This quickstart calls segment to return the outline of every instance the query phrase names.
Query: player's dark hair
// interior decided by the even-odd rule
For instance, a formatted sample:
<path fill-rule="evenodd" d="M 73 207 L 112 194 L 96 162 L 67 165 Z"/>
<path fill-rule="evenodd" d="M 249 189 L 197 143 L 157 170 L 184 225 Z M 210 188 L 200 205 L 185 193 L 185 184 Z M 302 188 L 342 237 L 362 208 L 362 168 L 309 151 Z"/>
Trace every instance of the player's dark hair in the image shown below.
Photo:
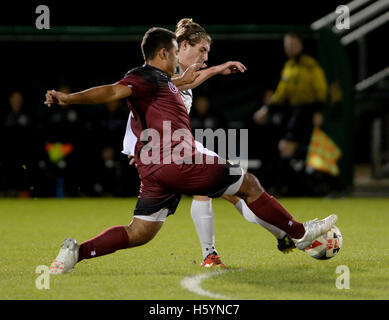
<path fill-rule="evenodd" d="M 144 59 L 147 60 L 153 59 L 157 54 L 160 49 L 164 48 L 170 50 L 172 46 L 172 40 L 177 38 L 176 37 L 175 33 L 171 31 L 164 28 L 157 27 L 153 27 L 146 32 L 144 36 L 141 44 L 141 48 Z"/>
<path fill-rule="evenodd" d="M 177 38 L 178 45 L 180 46 L 180 43 L 185 40 L 192 46 L 196 45 L 199 42 L 204 39 L 210 44 L 212 43 L 212 40 L 205 30 L 202 26 L 195 22 L 190 18 L 182 18 L 177 24 L 176 31 L 175 31 Z"/>

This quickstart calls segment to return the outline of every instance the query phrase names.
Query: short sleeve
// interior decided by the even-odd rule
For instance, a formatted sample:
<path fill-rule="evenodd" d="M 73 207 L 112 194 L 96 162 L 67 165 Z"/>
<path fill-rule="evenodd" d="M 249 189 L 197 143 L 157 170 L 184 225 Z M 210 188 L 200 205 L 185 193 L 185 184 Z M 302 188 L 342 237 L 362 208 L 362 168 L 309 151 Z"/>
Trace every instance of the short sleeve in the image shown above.
<path fill-rule="evenodd" d="M 131 98 L 141 98 L 148 95 L 152 87 L 151 83 L 140 74 L 138 73 L 132 73 L 130 72 L 125 75 L 125 77 L 117 82 L 115 83 L 130 87 L 132 90 Z"/>

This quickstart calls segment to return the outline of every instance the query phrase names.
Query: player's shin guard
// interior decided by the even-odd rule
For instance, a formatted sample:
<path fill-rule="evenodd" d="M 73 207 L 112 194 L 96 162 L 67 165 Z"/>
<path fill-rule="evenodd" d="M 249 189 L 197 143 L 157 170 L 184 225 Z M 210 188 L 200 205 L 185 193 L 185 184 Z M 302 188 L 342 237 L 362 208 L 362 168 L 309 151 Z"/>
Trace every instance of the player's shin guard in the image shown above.
<path fill-rule="evenodd" d="M 263 192 L 260 197 L 248 206 L 253 213 L 259 218 L 282 230 L 295 239 L 299 239 L 303 237 L 305 232 L 305 229 L 303 224 L 295 221 L 285 208 L 279 203 L 277 199 L 265 192 Z"/>
<path fill-rule="evenodd" d="M 106 230 L 97 236 L 91 239 L 84 242 L 80 245 L 78 261 L 80 261 L 84 259 L 88 259 L 112 253 L 120 249 L 126 249 L 129 245 L 129 240 L 127 232 L 124 226 L 115 226 Z"/>

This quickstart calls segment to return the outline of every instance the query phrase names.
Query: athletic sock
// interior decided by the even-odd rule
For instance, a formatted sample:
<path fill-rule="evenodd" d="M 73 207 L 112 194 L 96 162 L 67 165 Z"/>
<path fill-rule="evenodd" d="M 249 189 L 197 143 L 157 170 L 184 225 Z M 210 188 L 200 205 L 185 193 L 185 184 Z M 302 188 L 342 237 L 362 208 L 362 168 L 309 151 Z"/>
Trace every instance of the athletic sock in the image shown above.
<path fill-rule="evenodd" d="M 259 218 L 271 224 L 284 231 L 293 238 L 298 239 L 303 238 L 305 231 L 303 224 L 296 221 L 293 218 L 283 206 L 279 203 L 277 199 L 265 192 L 262 193 L 260 197 L 248 206 L 253 213 Z"/>
<path fill-rule="evenodd" d="M 124 249 L 128 247 L 129 243 L 128 235 L 126 230 L 124 226 L 115 226 L 106 230 L 100 234 L 93 238 L 84 242 L 80 244 L 78 261 L 97 257 L 112 253 L 120 249 Z"/>
<path fill-rule="evenodd" d="M 203 256 L 204 260 L 210 253 L 217 253 L 216 249 L 214 245 L 215 240 L 214 225 L 214 214 L 212 206 L 212 200 L 204 201 L 192 200 L 191 211 L 191 215 L 196 228 L 197 233 L 201 244 Z"/>
<path fill-rule="evenodd" d="M 263 227 L 269 231 L 271 233 L 278 239 L 282 239 L 286 234 L 286 232 L 267 222 L 261 219 L 254 214 L 247 205 L 245 201 L 241 199 L 234 205 L 237 209 L 248 222 L 254 223 L 259 225 Z"/>

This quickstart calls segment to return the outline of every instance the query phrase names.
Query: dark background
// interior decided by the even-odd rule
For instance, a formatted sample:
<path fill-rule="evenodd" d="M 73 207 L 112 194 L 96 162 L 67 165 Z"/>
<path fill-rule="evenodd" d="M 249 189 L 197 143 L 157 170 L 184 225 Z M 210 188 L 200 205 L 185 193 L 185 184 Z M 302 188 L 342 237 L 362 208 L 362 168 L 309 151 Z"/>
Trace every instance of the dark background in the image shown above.
<path fill-rule="evenodd" d="M 27 3 L 23 1 L 14 1 L 5 3 L 1 6 L 3 11 L 2 24 L 7 25 L 29 25 L 35 23 L 35 7 L 43 4 L 49 6 L 51 10 L 53 24 L 58 25 L 147 25 L 151 26 L 171 24 L 183 17 L 193 17 L 201 24 L 249 24 L 253 23 L 260 24 L 309 24 L 334 10 L 338 5 L 347 4 L 339 1 L 323 1 L 319 3 L 303 0 L 297 2 L 287 1 L 244 1 L 237 2 L 215 1 L 192 2 L 188 1 L 67 1 L 31 1 Z"/>
<path fill-rule="evenodd" d="M 66 180 L 65 195 L 75 196 L 84 195 L 136 195 L 138 184 L 136 170 L 128 167 L 126 157 L 120 154 L 121 138 L 118 133 L 123 132 L 127 118 L 127 107 L 122 103 L 117 115 L 122 121 L 116 122 L 116 131 L 108 142 L 106 106 L 84 106 L 76 111 L 78 115 L 75 126 L 67 133 L 58 127 L 47 125 L 51 114 L 56 107 L 49 110 L 43 104 L 45 90 L 67 85 L 73 92 L 120 80 L 126 71 L 143 63 L 139 41 L 118 42 L 82 41 L 51 42 L 39 41 L 0 41 L 1 53 L 2 79 L 0 99 L 0 119 L 4 120 L 8 112 L 8 97 L 15 90 L 23 91 L 24 98 L 24 109 L 31 118 L 32 125 L 19 139 L 13 142 L 13 147 L 17 152 L 13 162 L 2 161 L 0 167 L 0 187 L 5 195 L 19 195 L 9 189 L 28 190 L 27 196 L 58 196 L 58 176 L 64 175 L 56 167 L 48 168 L 49 164 L 44 148 L 45 143 L 52 138 L 55 130 L 62 133 L 61 139 L 72 141 L 78 146 L 73 154 L 74 160 L 68 159 L 67 174 L 72 177 Z M 80 1 L 76 2 L 68 1 L 25 2 L 16 1 L 2 5 L 1 26 L 21 26 L 34 27 L 36 17 L 35 8 L 42 3 L 50 8 L 50 26 L 141 26 L 146 29 L 153 26 L 164 26 L 173 29 L 178 20 L 184 17 L 191 17 L 206 28 L 218 25 L 236 26 L 246 24 L 306 26 L 334 10 L 339 5 L 339 1 L 267 1 L 249 2 L 243 1 L 228 3 L 224 1 L 192 2 L 175 1 L 152 2 L 114 1 L 104 2 Z M 286 59 L 283 49 L 282 36 L 265 40 L 218 40 L 213 43 L 207 64 L 211 66 L 230 60 L 239 60 L 249 69 L 246 73 L 228 77 L 216 76 L 194 91 L 195 98 L 204 94 L 209 98 L 215 117 L 222 120 L 221 128 L 249 128 L 249 146 L 252 158 L 256 158 L 272 152 L 266 144 L 267 140 L 253 125 L 251 116 L 262 104 L 263 95 L 266 89 L 274 89 L 278 82 L 281 69 Z M 387 66 L 388 48 L 383 40 L 387 38 L 388 27 L 384 26 L 365 37 L 368 49 L 366 72 L 372 74 Z M 354 163 L 365 163 L 370 161 L 370 122 L 361 121 L 365 116 L 374 117 L 374 113 L 362 111 L 357 107 L 355 136 L 359 144 L 354 153 Z M 101 150 L 108 145 L 115 145 L 115 163 L 119 164 L 120 170 L 114 173 L 108 170 L 105 177 L 96 178 L 104 166 L 101 162 Z M 347 47 L 354 85 L 359 79 L 358 46 L 354 43 Z M 120 181 L 111 181 L 106 193 L 94 190 L 96 179 L 102 181 L 113 175 L 121 175 Z M 313 56 L 317 55 L 316 41 L 306 36 L 305 41 L 306 52 Z M 10 151 L 3 144 L 11 139 L 3 134 L 1 138 L 3 145 L 0 155 L 1 159 L 8 158 Z M 257 172 L 266 186 L 271 186 L 272 179 L 263 173 Z M 3 179 L 11 171 L 14 179 Z M 27 169 L 20 169 L 28 162 Z"/>

